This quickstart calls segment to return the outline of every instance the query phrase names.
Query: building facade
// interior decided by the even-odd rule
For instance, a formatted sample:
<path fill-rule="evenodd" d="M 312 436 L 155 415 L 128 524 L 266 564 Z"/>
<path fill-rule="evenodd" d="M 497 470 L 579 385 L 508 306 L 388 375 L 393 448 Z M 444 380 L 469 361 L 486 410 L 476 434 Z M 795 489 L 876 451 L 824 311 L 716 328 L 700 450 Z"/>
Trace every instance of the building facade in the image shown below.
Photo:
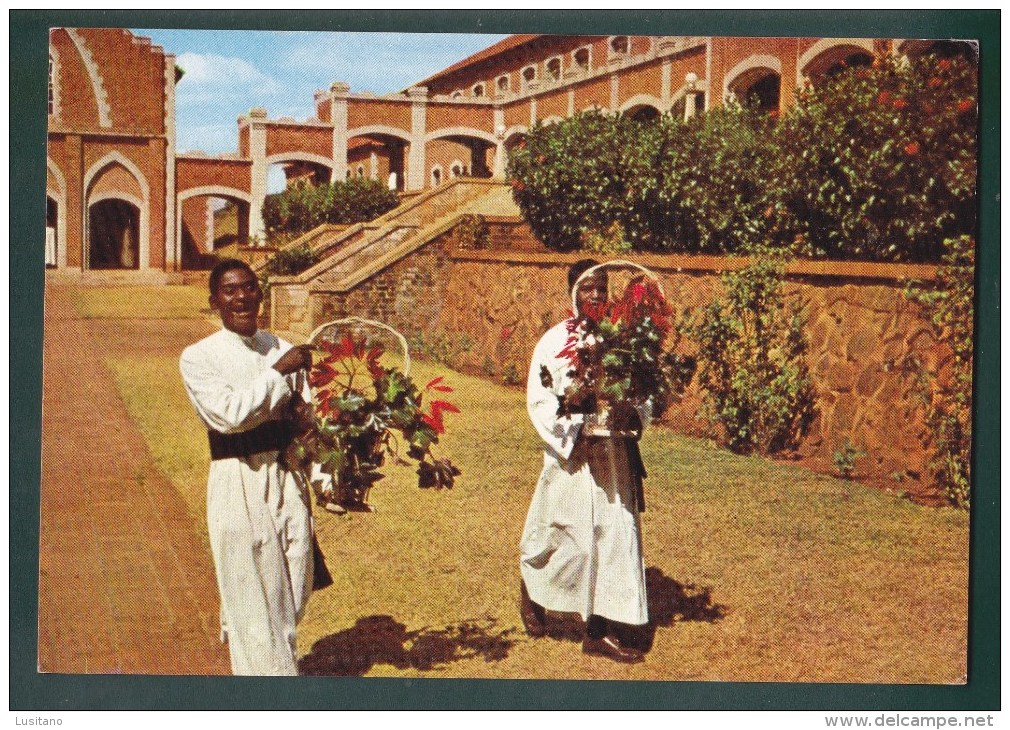
<path fill-rule="evenodd" d="M 171 54 L 124 29 L 56 29 L 50 33 L 46 265 L 75 270 L 158 270 L 167 272 L 204 267 L 222 242 L 261 242 L 265 236 L 262 211 L 270 166 L 281 165 L 290 184 L 315 184 L 355 177 L 376 179 L 408 194 L 460 177 L 503 177 L 508 150 L 533 124 L 554 122 L 591 108 L 628 114 L 647 120 L 668 112 L 687 117 L 733 98 L 754 100 L 769 111 L 784 111 L 794 102 L 796 90 L 849 66 L 870 64 L 876 56 L 945 50 L 941 43 L 884 39 L 514 35 L 393 95 L 355 94 L 345 82 L 315 93 L 312 119 L 270 118 L 263 107 L 239 116 L 236 152 L 224 155 L 178 154 L 175 148 L 175 87 L 180 77 Z M 233 214 L 228 236 L 217 231 L 222 201 Z"/>

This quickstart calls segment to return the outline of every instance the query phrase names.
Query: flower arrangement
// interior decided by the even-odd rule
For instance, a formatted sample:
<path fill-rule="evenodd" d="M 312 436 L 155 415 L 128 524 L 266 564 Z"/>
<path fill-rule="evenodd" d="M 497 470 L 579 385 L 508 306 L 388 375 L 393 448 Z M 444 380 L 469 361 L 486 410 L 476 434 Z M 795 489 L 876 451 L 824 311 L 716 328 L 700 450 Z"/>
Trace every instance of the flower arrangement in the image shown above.
<path fill-rule="evenodd" d="M 383 366 L 379 361 L 385 349 L 380 345 L 370 346 L 366 338 L 355 339 L 347 333 L 340 341 L 322 340 L 315 345 L 319 354 L 309 375 L 309 384 L 313 393 L 314 415 L 306 430 L 294 439 L 286 454 L 289 465 L 306 472 L 314 462 L 333 478 L 333 490 L 319 491 L 316 496 L 321 503 L 337 503 L 349 508 L 367 509 L 367 494 L 372 485 L 384 476 L 380 471 L 387 456 L 403 466 L 409 463 L 400 456 L 401 447 L 406 445 L 406 456 L 417 462 L 418 486 L 422 488 L 451 488 L 460 472 L 448 459 L 436 459 L 431 454 L 431 448 L 445 431 L 444 413 L 460 413 L 457 407 L 436 395 L 453 392 L 438 376 L 421 391 L 404 371 Z M 429 413 L 423 410 L 423 397 L 433 393 Z"/>
<path fill-rule="evenodd" d="M 671 352 L 679 340 L 679 332 L 668 350 L 665 345 L 675 329 L 671 321 L 672 311 L 657 283 L 644 275 L 637 275 L 630 280 L 621 297 L 597 306 L 588 306 L 569 320 L 569 339 L 558 356 L 570 360 L 569 383 L 559 403 L 559 416 L 580 413 L 595 414 L 595 422 L 605 429 L 635 433 L 641 428 L 635 424 L 635 405 L 649 403 L 654 416 L 662 415 L 674 396 L 683 392 L 693 375 L 695 365 L 693 358 Z"/>

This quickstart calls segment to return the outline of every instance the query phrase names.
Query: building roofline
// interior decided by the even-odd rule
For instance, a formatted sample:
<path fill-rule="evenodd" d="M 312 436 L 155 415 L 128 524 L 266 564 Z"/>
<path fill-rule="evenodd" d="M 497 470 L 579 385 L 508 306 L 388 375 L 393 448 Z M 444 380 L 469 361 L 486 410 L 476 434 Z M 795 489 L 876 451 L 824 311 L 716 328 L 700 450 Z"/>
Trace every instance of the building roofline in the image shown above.
<path fill-rule="evenodd" d="M 544 36 L 540 34 L 514 34 L 438 72 L 410 86 L 426 86 L 431 82 L 492 58 L 502 53 L 524 46 Z"/>

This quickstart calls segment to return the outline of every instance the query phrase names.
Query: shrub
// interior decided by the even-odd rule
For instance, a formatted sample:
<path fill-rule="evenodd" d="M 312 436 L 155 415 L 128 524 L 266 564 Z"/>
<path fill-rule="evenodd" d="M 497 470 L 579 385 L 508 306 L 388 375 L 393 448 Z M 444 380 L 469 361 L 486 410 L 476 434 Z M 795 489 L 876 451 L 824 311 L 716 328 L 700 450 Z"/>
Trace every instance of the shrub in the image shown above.
<path fill-rule="evenodd" d="M 949 375 L 941 380 L 935 373 L 922 371 L 919 395 L 925 404 L 927 429 L 925 444 L 933 450 L 930 465 L 934 479 L 952 504 L 966 509 L 970 508 L 972 420 L 972 393 L 974 262 L 974 240 L 967 235 L 944 241 L 943 262 L 934 287 L 915 286 L 908 288 L 907 295 L 925 308 L 938 339 L 948 345 L 952 352 Z"/>
<path fill-rule="evenodd" d="M 938 261 L 944 238 L 974 231 L 977 140 L 977 82 L 975 66 L 961 57 L 944 59 L 931 56 L 908 63 L 889 59 L 876 62 L 873 68 L 853 68 L 823 85 L 801 92 L 796 104 L 776 130 L 779 151 L 766 177 L 777 184 L 770 191 L 781 226 L 780 240 L 799 236 L 811 254 L 833 258 L 887 261 Z"/>
<path fill-rule="evenodd" d="M 300 244 L 286 249 L 280 249 L 269 259 L 264 268 L 264 273 L 268 275 L 275 275 L 286 276 L 299 274 L 316 264 L 320 259 L 319 255 L 306 244 Z"/>
<path fill-rule="evenodd" d="M 342 182 L 312 186 L 292 187 L 281 193 L 267 196 L 263 208 L 263 220 L 270 238 L 292 238 L 323 224 L 345 224 L 369 221 L 396 207 L 400 201 L 397 194 L 379 181 L 367 179 L 353 179 Z"/>
<path fill-rule="evenodd" d="M 490 231 L 485 216 L 477 214 L 467 214 L 462 216 L 456 227 L 457 238 L 459 247 L 465 249 L 479 250 L 488 248 L 490 241 Z"/>
<path fill-rule="evenodd" d="M 711 422 L 722 427 L 728 446 L 735 451 L 772 453 L 796 447 L 809 428 L 814 412 L 814 391 L 805 361 L 807 343 L 804 331 L 805 317 L 800 304 L 795 303 L 787 309 L 782 294 L 784 263 L 761 255 L 748 267 L 722 275 L 726 301 L 717 298 L 689 323 L 688 330 L 699 346 L 699 382 L 704 394 L 703 413 Z"/>

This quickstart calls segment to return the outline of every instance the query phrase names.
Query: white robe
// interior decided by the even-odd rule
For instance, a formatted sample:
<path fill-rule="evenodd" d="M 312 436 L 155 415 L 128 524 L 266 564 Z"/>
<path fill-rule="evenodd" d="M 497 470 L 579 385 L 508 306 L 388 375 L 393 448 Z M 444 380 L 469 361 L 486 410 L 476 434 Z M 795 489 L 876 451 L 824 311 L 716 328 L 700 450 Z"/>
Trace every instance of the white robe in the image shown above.
<path fill-rule="evenodd" d="M 645 580 L 637 499 L 624 444 L 618 439 L 579 437 L 583 416 L 558 417 L 558 398 L 568 383 L 569 361 L 557 357 L 569 338 L 565 322 L 546 332 L 534 350 L 527 386 L 528 412 L 536 429 L 546 445 L 543 468 L 530 505 L 520 545 L 520 570 L 532 600 L 550 610 L 579 613 L 585 619 L 594 614 L 622 623 L 640 625 L 648 622 Z M 554 383 L 548 388 L 542 383 L 541 366 L 546 366 Z"/>
<path fill-rule="evenodd" d="M 209 471 L 207 508 L 209 533 L 221 600 L 222 637 L 228 642 L 234 675 L 296 675 L 296 627 L 312 589 L 312 527 L 306 486 L 278 463 L 277 452 L 269 451 L 242 458 L 212 460 Z M 180 368 L 189 397 L 207 428 L 226 434 L 247 431 L 268 420 L 277 418 L 293 392 L 307 390 L 300 373 L 284 376 L 270 366 L 292 346 L 263 330 L 248 338 L 224 329 L 185 349 L 181 357 Z"/>

